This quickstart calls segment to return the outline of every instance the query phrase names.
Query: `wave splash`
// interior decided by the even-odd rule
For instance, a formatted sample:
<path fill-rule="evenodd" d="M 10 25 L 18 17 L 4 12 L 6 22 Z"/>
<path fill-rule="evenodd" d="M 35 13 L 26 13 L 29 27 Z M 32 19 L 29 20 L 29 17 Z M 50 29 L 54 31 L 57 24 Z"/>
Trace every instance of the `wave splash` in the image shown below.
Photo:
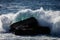
<path fill-rule="evenodd" d="M 24 20 L 25 19 L 33 16 L 34 17 L 39 21 L 37 22 L 43 26 L 49 27 L 51 30 L 51 34 L 54 34 L 59 35 L 60 33 L 59 34 L 60 30 L 59 32 L 60 28 L 60 11 L 47 10 L 44 10 L 41 6 L 41 8 L 36 10 L 26 9 L 20 10 L 16 13 L 15 14 L 13 13 L 4 14 L 0 15 L 0 32 L 6 32 L 11 28 L 9 26 L 12 24 L 21 20 Z"/>

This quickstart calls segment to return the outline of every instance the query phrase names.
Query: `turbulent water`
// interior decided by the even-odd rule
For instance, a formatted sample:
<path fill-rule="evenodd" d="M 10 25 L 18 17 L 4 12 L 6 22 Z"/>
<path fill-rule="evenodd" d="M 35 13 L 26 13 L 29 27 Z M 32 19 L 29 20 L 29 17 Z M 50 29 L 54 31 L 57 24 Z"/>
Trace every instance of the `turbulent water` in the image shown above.
<path fill-rule="evenodd" d="M 10 28 L 10 25 L 16 22 L 26 19 L 30 17 L 35 17 L 40 25 L 41 24 L 43 26 L 49 27 L 51 29 L 51 32 L 50 32 L 51 35 L 60 36 L 60 0 L 30 0 L 28 1 L 28 0 L 0 0 L 0 33 L 2 36 L 0 36 L 2 38 L 4 39 L 6 37 L 6 39 L 9 37 L 10 39 L 12 35 L 12 40 L 15 40 L 13 39 L 13 36 L 14 38 L 18 39 L 19 37 L 14 36 L 13 34 L 9 34 L 9 33 L 5 34 L 5 32 L 8 32 Z M 38 37 L 35 37 L 33 38 L 33 37 L 29 37 L 29 40 L 32 39 L 34 40 L 34 38 L 38 38 L 39 39 L 39 36 Z M 3 33 L 2 35 L 1 33 Z M 8 35 L 8 37 L 6 35 Z M 42 38 L 41 40 L 43 40 Z M 40 38 L 41 38 L 41 35 Z M 36 39 L 36 40 L 38 40 Z M 22 38 L 22 37 L 21 37 Z M 44 37 L 43 37 L 44 38 Z M 23 39 L 22 39 L 23 40 Z M 27 40 L 28 40 L 28 39 Z"/>
<path fill-rule="evenodd" d="M 15 14 L 11 13 L 7 14 L 2 14 L 0 17 L 0 30 L 1 28 L 0 32 L 8 32 L 6 31 L 10 29 L 9 26 L 14 23 L 28 18 L 31 17 L 35 17 L 38 21 L 39 24 L 43 26 L 48 26 L 51 30 L 51 34 L 59 35 L 60 33 L 60 11 L 47 10 L 45 10 L 41 7 L 40 9 L 34 10 L 28 9 L 20 10 L 16 13 Z"/>

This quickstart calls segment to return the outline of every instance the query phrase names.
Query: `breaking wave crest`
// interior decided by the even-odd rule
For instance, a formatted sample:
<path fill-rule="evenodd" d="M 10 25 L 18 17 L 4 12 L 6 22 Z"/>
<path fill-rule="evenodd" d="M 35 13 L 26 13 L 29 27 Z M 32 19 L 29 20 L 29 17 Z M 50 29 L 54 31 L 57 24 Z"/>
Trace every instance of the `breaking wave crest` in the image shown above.
<path fill-rule="evenodd" d="M 20 10 L 16 13 L 12 13 L 4 14 L 0 15 L 0 32 L 6 32 L 11 28 L 9 26 L 12 24 L 21 20 L 24 20 L 25 19 L 33 16 L 34 17 L 37 19 L 39 24 L 43 26 L 49 27 L 51 30 L 51 34 L 59 35 L 60 33 L 60 11 L 47 10 L 45 10 L 41 7 L 40 9 L 34 10 L 28 9 Z"/>

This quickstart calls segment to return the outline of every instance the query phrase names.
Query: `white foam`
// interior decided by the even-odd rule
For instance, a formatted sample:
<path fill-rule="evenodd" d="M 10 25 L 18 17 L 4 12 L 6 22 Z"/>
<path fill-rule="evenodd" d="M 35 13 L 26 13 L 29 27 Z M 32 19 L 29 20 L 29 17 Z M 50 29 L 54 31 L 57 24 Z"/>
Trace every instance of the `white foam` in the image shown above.
<path fill-rule="evenodd" d="M 14 17 L 12 16 L 15 14 L 13 14 L 9 13 L 11 14 L 6 14 L 0 15 L 0 32 L 5 32 L 9 31 L 10 27 L 11 24 Z"/>

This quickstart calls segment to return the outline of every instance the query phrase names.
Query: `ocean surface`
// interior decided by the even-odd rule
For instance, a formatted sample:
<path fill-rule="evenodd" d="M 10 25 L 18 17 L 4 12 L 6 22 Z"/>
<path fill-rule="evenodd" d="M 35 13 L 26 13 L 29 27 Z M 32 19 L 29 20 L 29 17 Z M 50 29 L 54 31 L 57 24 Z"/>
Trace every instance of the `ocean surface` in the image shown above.
<path fill-rule="evenodd" d="M 60 38 L 60 0 L 0 0 L 0 40 L 59 40 Z M 30 36 L 18 36 L 11 33 L 8 33 L 9 29 L 10 29 L 10 25 L 16 22 L 26 19 L 30 17 L 32 17 L 32 16 L 36 18 L 38 21 L 38 23 L 42 25 L 42 26 L 46 26 L 50 28 L 51 30 L 50 34 L 52 35 L 46 36 L 48 35 L 44 35 Z"/>

